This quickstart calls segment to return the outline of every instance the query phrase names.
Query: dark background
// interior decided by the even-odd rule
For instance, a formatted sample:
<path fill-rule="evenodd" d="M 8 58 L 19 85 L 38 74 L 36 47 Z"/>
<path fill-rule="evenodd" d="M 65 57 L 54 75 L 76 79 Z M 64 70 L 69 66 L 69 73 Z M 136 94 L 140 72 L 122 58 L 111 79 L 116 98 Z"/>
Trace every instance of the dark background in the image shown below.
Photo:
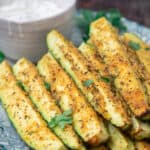
<path fill-rule="evenodd" d="M 139 22 L 140 23 L 150 27 L 150 0 L 77 0 L 77 8 L 86 8 L 94 10 L 98 10 L 112 8 L 118 8 L 125 17 Z"/>

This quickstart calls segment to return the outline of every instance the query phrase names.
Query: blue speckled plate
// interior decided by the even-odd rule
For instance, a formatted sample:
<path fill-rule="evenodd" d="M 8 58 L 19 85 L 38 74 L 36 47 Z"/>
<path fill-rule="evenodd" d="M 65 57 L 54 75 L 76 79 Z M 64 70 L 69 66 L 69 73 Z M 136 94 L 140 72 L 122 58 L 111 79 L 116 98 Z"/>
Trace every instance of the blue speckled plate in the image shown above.
<path fill-rule="evenodd" d="M 0 150 L 29 150 L 29 148 L 20 138 L 16 132 L 16 131 L 10 122 L 4 110 L 0 103 Z M 122 19 L 124 23 L 127 27 L 129 32 L 131 32 L 135 33 L 140 36 L 143 40 L 149 43 L 150 43 L 150 28 L 148 28 L 135 22 L 128 20 L 124 18 Z M 79 45 L 80 44 L 82 40 L 80 30 L 76 27 L 75 26 L 72 32 L 72 35 L 71 40 L 77 45 Z"/>

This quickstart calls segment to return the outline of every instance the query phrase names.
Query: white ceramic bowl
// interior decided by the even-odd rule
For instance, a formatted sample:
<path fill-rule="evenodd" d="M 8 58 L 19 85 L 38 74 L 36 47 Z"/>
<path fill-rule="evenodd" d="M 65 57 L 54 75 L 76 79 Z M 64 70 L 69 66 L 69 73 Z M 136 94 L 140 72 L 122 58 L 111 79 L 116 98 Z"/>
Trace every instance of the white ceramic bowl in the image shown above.
<path fill-rule="evenodd" d="M 54 0 L 60 2 L 62 3 L 60 4 L 66 5 L 65 9 L 62 11 L 53 16 L 39 20 L 30 22 L 23 23 L 13 22 L 7 21 L 9 20 L 0 19 L 0 50 L 2 50 L 7 57 L 13 59 L 11 60 L 16 60 L 20 58 L 21 57 L 25 57 L 35 62 L 47 51 L 46 40 L 46 36 L 48 32 L 52 29 L 56 29 L 61 32 L 66 36 L 67 36 L 68 38 L 71 33 L 71 29 L 73 25 L 72 22 L 75 10 L 75 6 L 76 0 Z M 0 0 L 0 4 L 2 3 L 1 0 Z"/>

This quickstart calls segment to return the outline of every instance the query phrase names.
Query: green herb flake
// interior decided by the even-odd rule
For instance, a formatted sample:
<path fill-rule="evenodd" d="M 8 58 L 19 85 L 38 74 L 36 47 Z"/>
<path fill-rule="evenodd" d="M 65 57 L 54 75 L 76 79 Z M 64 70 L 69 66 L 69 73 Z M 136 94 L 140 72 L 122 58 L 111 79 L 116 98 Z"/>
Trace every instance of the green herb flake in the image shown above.
<path fill-rule="evenodd" d="M 73 120 L 71 114 L 72 116 L 72 110 L 71 109 L 64 112 L 63 113 L 63 114 L 58 115 L 51 119 L 51 120 L 48 124 L 49 127 L 52 128 L 56 128 L 54 127 L 58 126 L 63 130 L 64 129 L 66 125 L 72 124 Z"/>
<path fill-rule="evenodd" d="M 148 50 L 146 51 L 150 50 L 150 47 L 146 47 L 145 50 Z"/>
<path fill-rule="evenodd" d="M 0 64 L 5 58 L 5 56 L 1 50 L 0 53 Z"/>
<path fill-rule="evenodd" d="M 130 40 L 128 44 L 130 48 L 136 51 L 140 49 L 141 47 L 139 43 L 131 41 Z"/>
<path fill-rule="evenodd" d="M 89 87 L 94 81 L 91 79 L 84 81 L 83 84 L 85 87 Z"/>
<path fill-rule="evenodd" d="M 121 17 L 122 19 L 122 16 L 119 10 L 117 9 L 112 9 L 104 10 L 96 12 L 94 12 L 90 10 L 82 9 L 77 17 L 77 24 L 80 29 L 82 33 L 82 37 L 84 41 L 87 41 L 89 38 L 89 31 L 91 22 L 92 22 L 102 17 L 105 17 L 114 27 L 118 28 L 120 32 L 125 32 L 127 29 L 125 25 L 123 23 Z"/>
<path fill-rule="evenodd" d="M 111 80 L 107 77 L 101 76 L 100 79 L 106 83 L 109 83 L 110 81 Z"/>
<path fill-rule="evenodd" d="M 49 83 L 45 82 L 44 83 L 45 87 L 49 92 L 51 88 L 51 87 Z"/>
<path fill-rule="evenodd" d="M 23 85 L 21 81 L 17 81 L 17 85 L 24 91 L 25 91 L 25 87 Z"/>

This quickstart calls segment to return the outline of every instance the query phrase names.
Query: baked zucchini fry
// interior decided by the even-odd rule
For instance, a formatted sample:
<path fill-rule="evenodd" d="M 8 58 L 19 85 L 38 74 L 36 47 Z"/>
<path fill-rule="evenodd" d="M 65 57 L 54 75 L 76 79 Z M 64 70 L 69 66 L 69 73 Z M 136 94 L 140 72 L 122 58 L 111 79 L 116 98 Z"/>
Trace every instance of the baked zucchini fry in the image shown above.
<path fill-rule="evenodd" d="M 106 83 L 100 80 L 96 79 L 96 76 L 89 71 L 88 68 L 88 63 L 75 47 L 74 48 L 73 44 L 66 40 L 61 34 L 54 30 L 53 31 L 49 33 L 47 37 L 47 41 L 48 47 L 50 52 L 66 71 L 72 78 L 78 87 L 86 97 L 91 104 L 97 112 L 101 114 L 107 120 L 111 121 L 111 123 L 119 127 L 126 128 L 129 124 L 129 120 L 126 120 L 127 117 L 124 117 L 127 115 L 124 109 L 121 104 L 122 103 L 118 103 L 118 99 L 116 99 L 115 94 L 111 91 L 110 86 Z"/>
<path fill-rule="evenodd" d="M 136 117 L 139 117 L 143 119 L 150 119 L 150 107 L 148 104 L 148 97 L 145 93 L 145 90 L 141 82 L 136 75 L 128 59 L 126 51 L 124 46 L 119 38 L 119 36 L 117 32 L 113 27 L 105 18 L 101 18 L 92 23 L 90 29 L 90 39 L 96 48 L 103 60 L 106 64 L 108 68 L 109 73 L 113 76 L 114 76 L 114 83 L 116 87 L 119 91 L 130 108 Z"/>
<path fill-rule="evenodd" d="M 149 46 L 136 35 L 131 33 L 126 33 L 123 35 L 123 39 L 126 44 L 129 45 L 129 42 L 133 42 L 137 44 L 139 44 L 139 49 L 135 51 L 138 57 L 142 64 L 144 64 L 144 65 L 146 69 L 149 73 L 150 75 L 150 50 L 147 49 L 150 49 L 150 46 Z"/>
<path fill-rule="evenodd" d="M 24 92 L 20 89 L 14 76 L 13 75 L 10 65 L 5 61 L 3 61 L 0 65 L 0 95 L 1 101 L 10 119 L 17 131 L 21 137 L 28 145 L 34 149 L 39 150 L 66 150 L 66 149 L 62 142 L 52 133 L 50 129 L 48 129 L 46 123 L 44 122 L 39 114 L 34 108 L 31 102 Z"/>
<path fill-rule="evenodd" d="M 135 142 L 136 148 L 136 150 L 150 150 L 150 143 L 147 141 L 137 141 Z"/>
<path fill-rule="evenodd" d="M 149 104 L 150 102 L 150 68 L 149 70 L 150 66 L 150 51 L 145 49 L 147 48 L 147 46 L 142 40 L 135 35 L 130 33 L 125 33 L 122 37 L 123 41 L 127 47 L 129 57 L 132 64 L 134 68 L 134 69 L 137 73 L 137 74 L 139 77 L 143 82 L 147 89 L 147 93 L 149 97 Z M 129 44 L 132 42 L 133 42 L 137 44 L 139 44 L 139 49 L 136 51 L 132 49 L 132 45 Z"/>
<path fill-rule="evenodd" d="M 65 110 L 72 109 L 73 111 L 73 124 L 76 131 L 84 141 L 85 142 L 92 145 L 97 145 L 101 143 L 106 141 L 108 138 L 108 134 L 102 120 L 99 120 L 98 116 L 97 115 L 89 104 L 88 104 L 83 96 L 76 87 L 73 82 L 52 56 L 48 53 L 49 54 L 44 55 L 40 61 L 39 61 L 37 66 L 40 73 L 44 78 L 46 82 L 50 84 L 51 86 L 51 93 L 53 94 L 54 98 L 58 100 L 59 101 L 57 101 L 60 106 L 62 110 L 67 111 Z"/>
<path fill-rule="evenodd" d="M 150 75 L 143 64 L 141 63 L 137 56 L 135 51 L 131 49 L 128 45 L 126 45 L 127 55 L 128 53 L 128 58 L 131 64 L 132 65 L 137 76 L 142 82 L 145 87 L 145 92 L 148 96 L 149 103 L 150 105 L 150 90 L 149 92 L 150 88 Z"/>
<path fill-rule="evenodd" d="M 84 43 L 79 47 L 80 52 L 84 55 L 84 56 L 88 61 L 89 59 L 91 66 L 93 63 L 93 67 L 92 67 L 95 72 L 96 70 L 96 72 L 101 74 L 106 74 L 106 75 L 104 79 L 110 78 L 109 75 L 109 73 L 105 73 L 106 71 L 107 70 L 102 68 L 106 68 L 104 64 L 101 63 L 101 59 L 100 62 L 100 63 L 98 62 L 100 58 L 96 52 L 95 48 L 90 44 L 91 45 Z M 147 122 L 142 122 L 137 119 L 132 115 L 131 114 L 132 127 L 128 130 L 130 131 L 128 131 L 132 138 L 136 139 L 141 140 L 141 139 L 150 138 L 150 124 L 146 123 Z M 144 72 L 142 72 L 142 70 L 138 73 L 141 74 L 141 77 L 145 77 Z M 124 105 L 126 105 L 127 106 L 124 106 L 126 110 L 126 111 L 130 111 L 128 107 L 125 103 Z M 119 94 L 117 95 L 120 95 L 117 90 L 115 92 Z M 106 80 L 108 83 L 109 84 L 111 84 L 112 83 L 108 82 L 109 80 L 108 81 Z M 120 96 L 120 98 L 123 104 L 123 102 L 123 101 Z M 138 66 L 133 67 L 135 68 Z M 114 86 L 112 85 L 111 85 L 109 86 Z M 130 112 L 129 112 L 130 114 L 132 113 Z M 130 57 L 132 57 L 131 55 Z M 95 70 L 94 69 L 95 67 Z"/>
<path fill-rule="evenodd" d="M 24 58 L 22 58 L 14 65 L 13 70 L 16 77 L 19 82 L 21 82 L 21 83 L 26 91 L 29 95 L 33 103 L 34 103 L 38 110 L 46 121 L 49 123 L 55 117 L 61 114 L 62 114 L 60 108 L 56 105 L 55 101 L 52 97 L 47 89 L 45 88 L 44 81 L 41 77 L 36 68 L 31 62 Z M 79 138 L 74 131 L 71 125 L 66 125 L 64 129 L 63 129 L 59 126 L 57 126 L 53 128 L 52 129 L 57 136 L 70 148 L 73 149 L 84 149 L 82 144 Z"/>
<path fill-rule="evenodd" d="M 114 126 L 110 124 L 108 124 L 108 128 L 110 135 L 110 140 L 108 142 L 108 146 L 110 150 L 135 150 L 134 143 L 128 138 L 124 135 L 123 134 L 119 129 Z"/>

